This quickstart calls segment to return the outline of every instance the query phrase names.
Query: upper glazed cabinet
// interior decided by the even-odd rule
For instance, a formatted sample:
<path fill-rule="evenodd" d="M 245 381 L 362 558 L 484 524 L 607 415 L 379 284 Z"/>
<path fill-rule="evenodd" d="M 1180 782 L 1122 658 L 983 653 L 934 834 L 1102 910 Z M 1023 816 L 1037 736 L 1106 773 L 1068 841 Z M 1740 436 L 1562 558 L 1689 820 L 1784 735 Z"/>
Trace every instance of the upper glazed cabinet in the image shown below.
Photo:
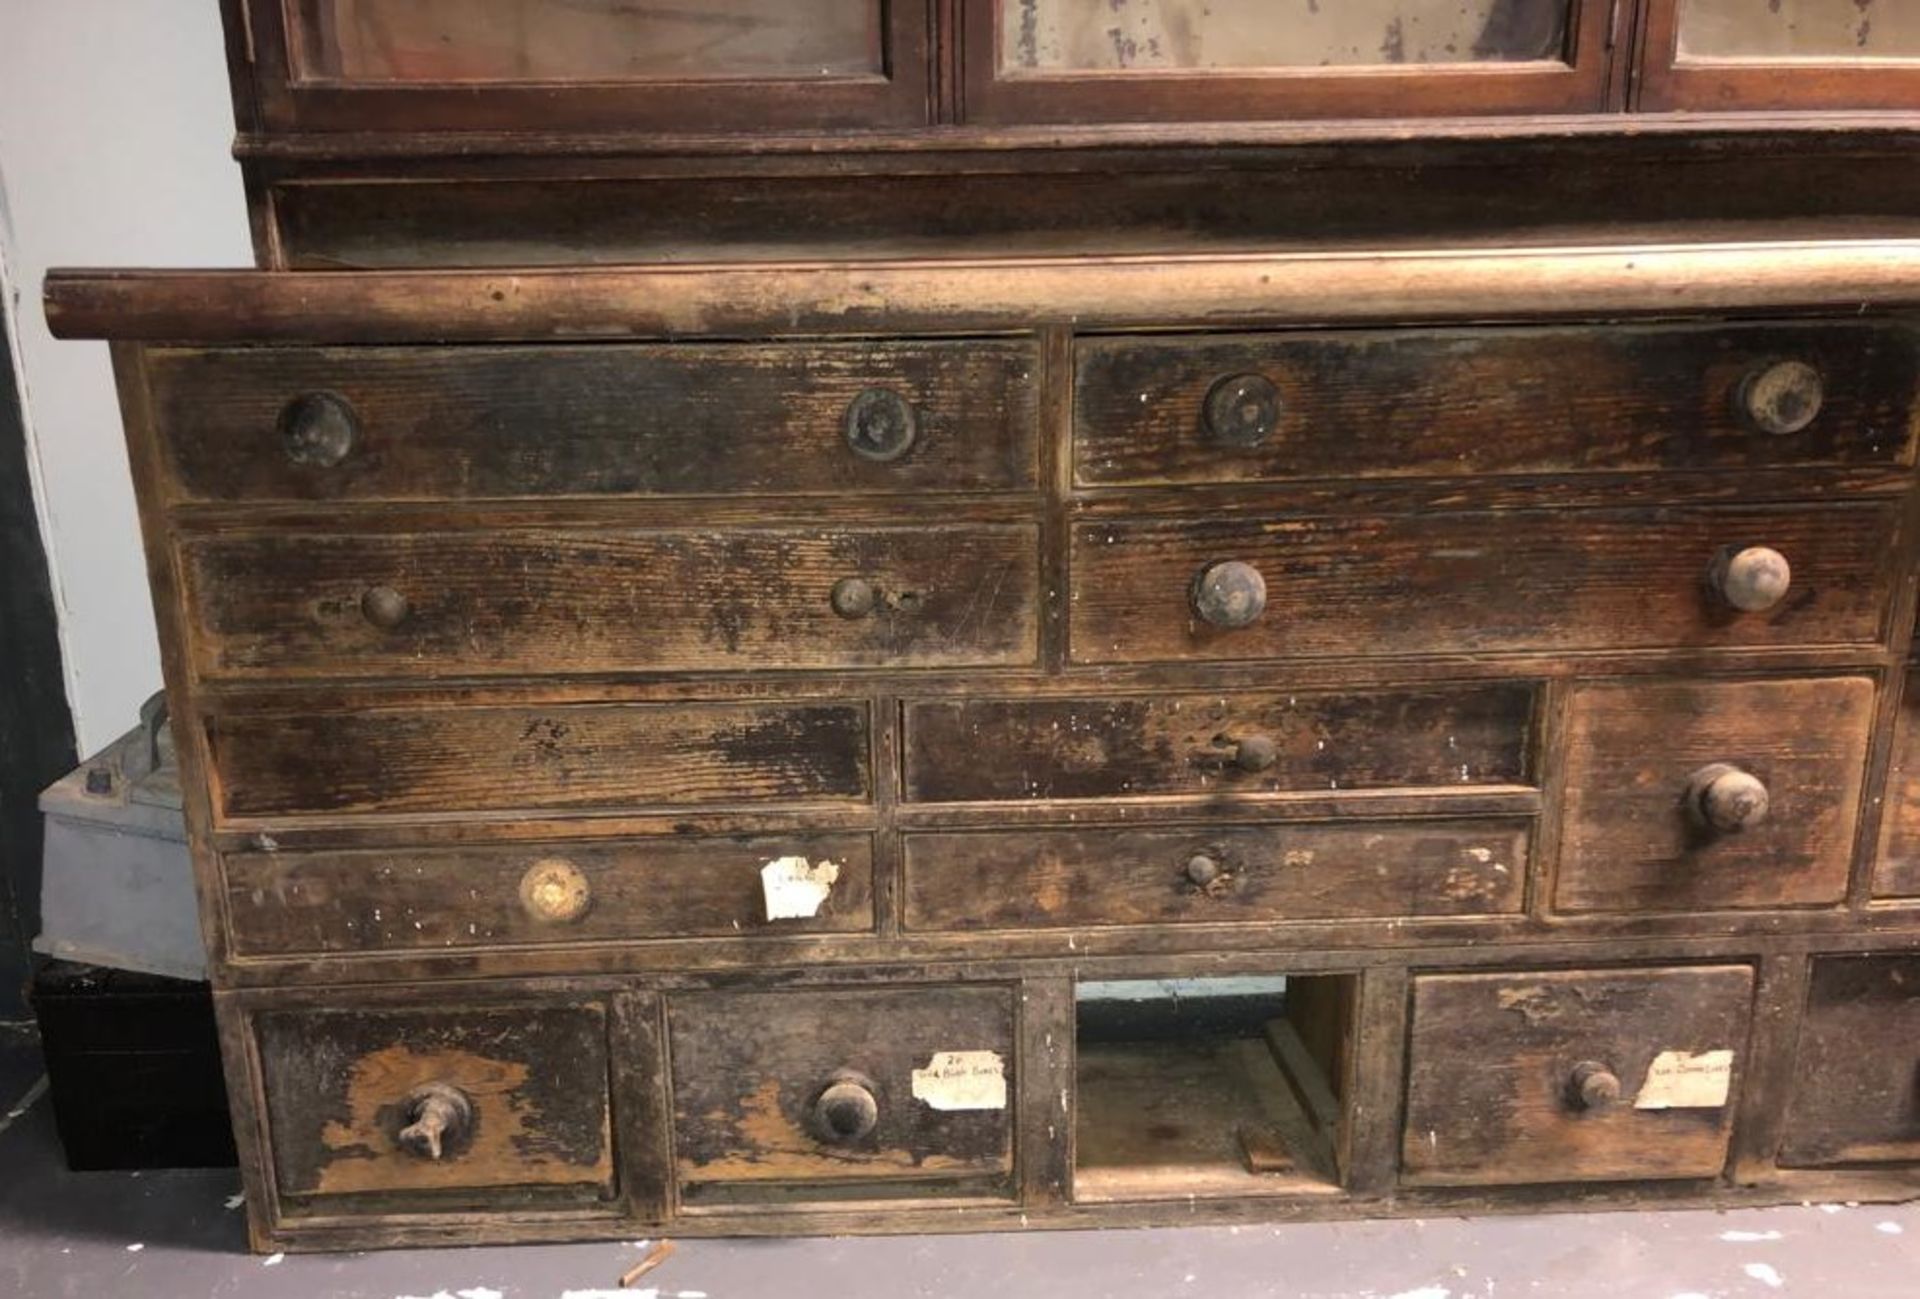
<path fill-rule="evenodd" d="M 1643 109 L 1708 111 L 1898 109 L 1920 109 L 1920 4 L 1912 0 L 1653 0 L 1645 37 L 1640 105 Z"/>

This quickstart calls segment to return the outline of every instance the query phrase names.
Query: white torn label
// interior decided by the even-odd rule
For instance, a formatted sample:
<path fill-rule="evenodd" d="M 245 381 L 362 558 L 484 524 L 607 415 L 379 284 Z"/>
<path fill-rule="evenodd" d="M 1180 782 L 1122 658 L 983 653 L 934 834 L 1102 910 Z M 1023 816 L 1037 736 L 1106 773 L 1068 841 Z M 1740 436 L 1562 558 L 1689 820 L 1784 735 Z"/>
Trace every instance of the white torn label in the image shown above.
<path fill-rule="evenodd" d="M 808 919 L 816 916 L 826 901 L 841 869 L 835 862 L 823 860 L 815 865 L 802 856 L 789 856 L 767 862 L 761 869 L 767 920 Z"/>
<path fill-rule="evenodd" d="M 911 1086 L 913 1096 L 937 1111 L 1002 1110 L 1007 1107 L 1007 1089 L 1002 1057 L 991 1050 L 937 1052 L 924 1067 L 912 1071 Z"/>
<path fill-rule="evenodd" d="M 1634 1108 L 1650 1110 L 1725 1107 L 1729 1098 L 1735 1053 L 1730 1048 L 1694 1054 L 1681 1051 L 1664 1051 L 1651 1064 L 1645 1081 L 1634 1102 Z"/>

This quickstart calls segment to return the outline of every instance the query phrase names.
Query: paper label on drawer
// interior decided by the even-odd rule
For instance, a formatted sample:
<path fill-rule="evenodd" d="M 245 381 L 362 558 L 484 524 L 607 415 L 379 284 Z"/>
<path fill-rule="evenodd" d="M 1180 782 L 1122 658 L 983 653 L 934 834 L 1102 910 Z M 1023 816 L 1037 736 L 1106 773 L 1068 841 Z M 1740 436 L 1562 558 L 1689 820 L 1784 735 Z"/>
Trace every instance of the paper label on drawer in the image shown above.
<path fill-rule="evenodd" d="M 944 1111 L 1001 1110 L 1007 1107 L 1007 1089 L 1002 1057 L 991 1050 L 937 1052 L 925 1067 L 913 1070 L 911 1080 L 912 1096 L 934 1109 Z"/>
<path fill-rule="evenodd" d="M 1651 1064 L 1647 1077 L 1634 1102 L 1635 1109 L 1722 1108 L 1729 1100 L 1735 1052 L 1727 1048 L 1695 1054 L 1681 1051 L 1664 1051 Z"/>
<path fill-rule="evenodd" d="M 810 862 L 804 856 L 789 856 L 767 862 L 761 870 L 767 920 L 808 919 L 817 916 L 838 877 L 840 867 L 832 861 Z"/>

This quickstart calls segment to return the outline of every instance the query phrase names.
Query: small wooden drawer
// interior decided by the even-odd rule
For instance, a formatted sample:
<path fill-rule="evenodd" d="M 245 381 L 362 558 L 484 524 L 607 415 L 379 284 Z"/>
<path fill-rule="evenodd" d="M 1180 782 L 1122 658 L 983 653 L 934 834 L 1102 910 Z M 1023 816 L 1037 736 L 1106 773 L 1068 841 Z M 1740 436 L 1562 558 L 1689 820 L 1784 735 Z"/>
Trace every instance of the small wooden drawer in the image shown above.
<path fill-rule="evenodd" d="M 609 1090 L 608 1014 L 603 1005 L 518 1004 L 493 1008 L 281 1010 L 259 1012 L 250 1018 L 263 1079 L 273 1173 L 283 1209 L 316 1212 L 354 1202 L 411 1209 L 512 1208 L 608 1199 L 616 1190 Z"/>
<path fill-rule="evenodd" d="M 1462 821 L 1354 823 L 913 833 L 906 835 L 905 923 L 910 930 L 1012 930 L 1105 925 L 1259 922 L 1387 917 L 1468 916 L 1519 911 L 1528 860 L 1528 823 Z"/>
<path fill-rule="evenodd" d="M 1266 693 L 912 701 L 905 706 L 905 784 L 908 800 L 935 803 L 1235 795 L 1413 788 L 1465 791 L 1530 783 L 1535 691 L 1529 683 L 1356 693 Z"/>
<path fill-rule="evenodd" d="M 1885 808 L 1873 881 L 1874 895 L 1885 898 L 1920 898 L 1920 670 L 1909 670 L 1905 675 L 1901 705 L 1895 727 L 1892 757 L 1886 777 Z"/>
<path fill-rule="evenodd" d="M 600 704 L 477 707 L 453 704 L 327 713 L 245 713 L 216 716 L 208 724 L 216 807 L 224 818 L 377 813 L 509 813 L 514 811 L 867 801 L 871 787 L 866 703 L 815 701 L 790 703 Z"/>
<path fill-rule="evenodd" d="M 1920 1163 L 1920 953 L 1815 958 L 1779 1160 L 1784 1165 L 1817 1167 L 1888 1163 Z"/>
<path fill-rule="evenodd" d="M 1587 683 L 1573 689 L 1565 729 L 1564 830 L 1553 902 L 1562 911 L 1675 911 L 1839 904 L 1846 896 L 1876 697 L 1875 683 L 1867 677 L 1780 680 Z"/>
<path fill-rule="evenodd" d="M 1004 1197 L 1011 1194 L 1014 1006 L 1010 989 L 1003 987 L 953 987 L 683 994 L 669 999 L 675 1154 L 684 1201 L 694 1204 L 762 1196 L 899 1195 Z"/>
<path fill-rule="evenodd" d="M 158 350 L 148 357 L 148 383 L 172 489 L 181 499 L 217 501 L 344 500 L 749 494 L 753 493 L 859 495 L 937 491 L 1029 491 L 1035 486 L 1036 351 L 1028 340 L 534 347 Z"/>
<path fill-rule="evenodd" d="M 663 532 L 597 528 L 344 535 L 279 531 L 194 537 L 182 547 L 187 598 L 196 613 L 196 664 L 204 675 L 222 677 L 474 675 L 1021 665 L 1037 654 L 1038 535 L 1034 525 L 964 527 L 749 529 L 727 532 Z"/>
<path fill-rule="evenodd" d="M 1527 510 L 1382 516 L 1133 520 L 1079 523 L 1071 532 L 1070 656 L 1077 663 L 1290 659 L 1342 656 L 1868 644 L 1882 639 L 1896 564 L 1897 502 L 1819 506 Z"/>
<path fill-rule="evenodd" d="M 1130 337 L 1081 341 L 1076 348 L 1074 480 L 1081 487 L 1277 481 L 1315 478 L 1560 473 L 1911 462 L 1915 435 L 1911 416 L 1920 387 L 1920 334 L 1884 323 L 1442 330 L 1192 338 Z"/>
<path fill-rule="evenodd" d="M 225 855 L 223 867 L 234 953 L 244 957 L 422 950 L 679 938 L 744 938 L 869 931 L 873 926 L 871 841 L 864 834 L 770 838 L 673 837 L 535 845 L 488 844 L 466 848 L 250 852 Z"/>
<path fill-rule="evenodd" d="M 1412 1184 L 1477 1185 L 1718 1177 L 1725 1163 L 1748 1032 L 1753 972 L 1746 965 L 1652 969 L 1425 975 L 1415 978 L 1402 1178 Z"/>

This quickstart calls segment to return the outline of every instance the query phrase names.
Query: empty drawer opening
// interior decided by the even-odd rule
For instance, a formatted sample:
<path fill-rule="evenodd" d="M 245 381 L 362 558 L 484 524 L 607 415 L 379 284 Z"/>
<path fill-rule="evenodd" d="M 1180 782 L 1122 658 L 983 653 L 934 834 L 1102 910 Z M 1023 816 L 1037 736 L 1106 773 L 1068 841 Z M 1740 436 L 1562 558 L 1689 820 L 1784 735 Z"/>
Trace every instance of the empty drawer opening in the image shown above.
<path fill-rule="evenodd" d="M 1082 1202 L 1167 1199 L 1220 1195 L 1326 1193 L 1340 1184 L 1355 978 L 1349 975 L 1084 982 L 1076 992 L 1076 1056 L 1075 1199 Z"/>

